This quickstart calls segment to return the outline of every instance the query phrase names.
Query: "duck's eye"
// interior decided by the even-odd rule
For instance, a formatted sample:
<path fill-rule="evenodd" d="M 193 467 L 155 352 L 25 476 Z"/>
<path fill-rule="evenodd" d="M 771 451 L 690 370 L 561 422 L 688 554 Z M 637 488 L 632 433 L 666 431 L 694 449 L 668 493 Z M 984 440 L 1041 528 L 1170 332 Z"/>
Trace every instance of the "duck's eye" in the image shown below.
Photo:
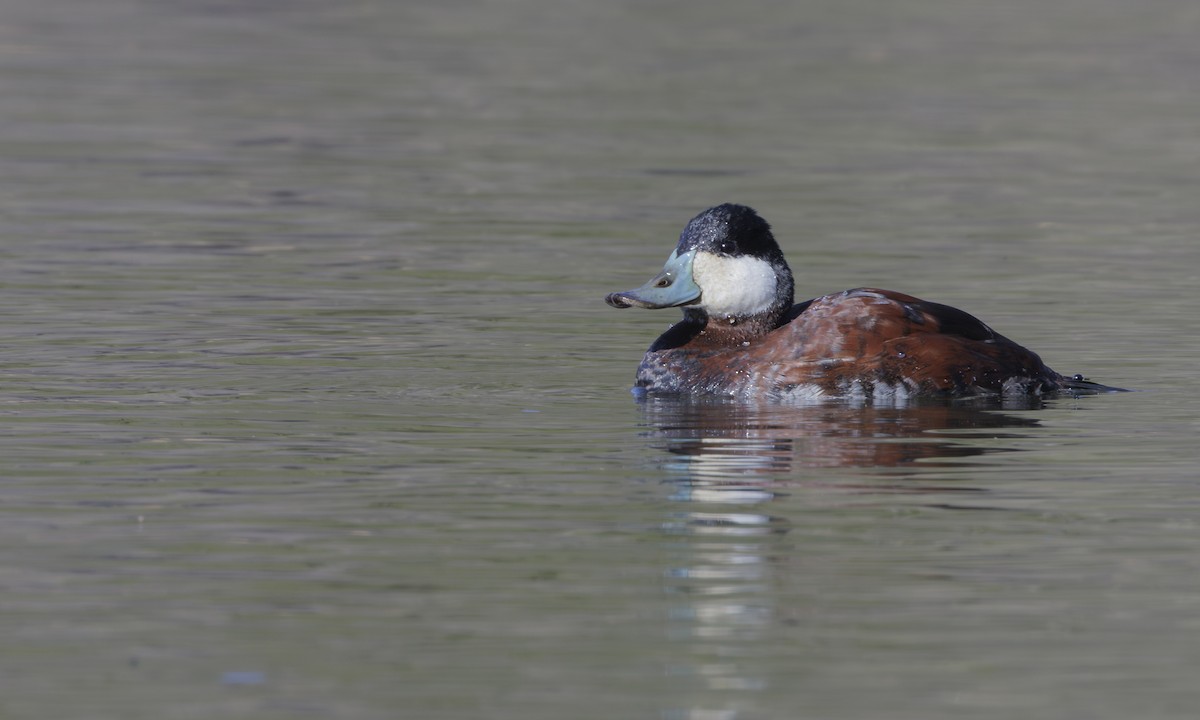
<path fill-rule="evenodd" d="M 655 283 L 655 287 L 662 288 L 669 287 L 671 284 L 671 278 L 665 277 L 659 280 Z"/>

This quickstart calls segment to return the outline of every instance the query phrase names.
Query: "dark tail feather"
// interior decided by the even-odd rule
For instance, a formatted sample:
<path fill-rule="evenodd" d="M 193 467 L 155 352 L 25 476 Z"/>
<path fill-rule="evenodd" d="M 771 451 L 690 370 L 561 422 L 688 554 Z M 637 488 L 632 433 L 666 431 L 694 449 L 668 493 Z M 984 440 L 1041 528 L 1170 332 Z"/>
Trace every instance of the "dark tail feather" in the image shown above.
<path fill-rule="evenodd" d="M 1128 390 L 1116 387 L 1108 386 L 1088 380 L 1081 374 L 1077 374 L 1068 378 L 1064 378 L 1062 385 L 1063 389 L 1072 393 L 1083 394 L 1092 394 L 1122 392 L 1128 392 Z"/>

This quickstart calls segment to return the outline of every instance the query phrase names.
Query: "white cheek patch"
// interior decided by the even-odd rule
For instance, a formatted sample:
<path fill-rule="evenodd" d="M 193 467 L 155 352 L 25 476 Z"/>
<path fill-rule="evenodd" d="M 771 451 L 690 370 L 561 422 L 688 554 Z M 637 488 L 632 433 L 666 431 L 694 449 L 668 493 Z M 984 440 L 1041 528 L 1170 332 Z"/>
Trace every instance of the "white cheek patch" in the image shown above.
<path fill-rule="evenodd" d="M 767 311 L 776 302 L 777 276 L 770 263 L 762 259 L 745 256 L 739 257 L 726 257 L 698 251 L 692 265 L 693 282 L 703 291 L 699 306 L 712 315 L 751 316 Z"/>

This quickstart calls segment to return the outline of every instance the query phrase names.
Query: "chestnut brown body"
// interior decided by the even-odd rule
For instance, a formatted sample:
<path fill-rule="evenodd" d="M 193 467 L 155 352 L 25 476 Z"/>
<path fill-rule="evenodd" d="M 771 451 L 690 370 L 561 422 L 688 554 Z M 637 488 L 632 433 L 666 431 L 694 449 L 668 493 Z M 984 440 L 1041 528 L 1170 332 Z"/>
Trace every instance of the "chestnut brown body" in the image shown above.
<path fill-rule="evenodd" d="M 648 392 L 764 397 L 863 396 L 877 398 L 989 394 L 1020 395 L 1054 392 L 1064 387 L 1065 378 L 1047 367 L 1036 354 L 1001 335 L 966 312 L 893 291 L 861 288 L 825 296 L 794 306 L 777 327 L 765 329 L 744 321 L 684 319 L 661 336 L 647 352 L 637 372 L 637 386 Z"/>

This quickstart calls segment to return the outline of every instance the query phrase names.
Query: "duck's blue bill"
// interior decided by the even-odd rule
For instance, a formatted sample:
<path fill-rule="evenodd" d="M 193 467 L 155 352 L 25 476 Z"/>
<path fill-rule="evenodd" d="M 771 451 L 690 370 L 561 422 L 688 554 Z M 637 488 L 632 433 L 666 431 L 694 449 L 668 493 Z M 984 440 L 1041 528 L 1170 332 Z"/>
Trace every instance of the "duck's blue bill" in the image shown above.
<path fill-rule="evenodd" d="M 674 251 L 660 273 L 640 288 L 623 292 L 612 293 L 606 297 L 606 303 L 617 308 L 626 308 L 634 306 L 652 309 L 681 306 L 695 302 L 701 297 L 701 291 L 692 279 L 692 264 L 697 249 L 693 249 L 681 255 Z"/>

